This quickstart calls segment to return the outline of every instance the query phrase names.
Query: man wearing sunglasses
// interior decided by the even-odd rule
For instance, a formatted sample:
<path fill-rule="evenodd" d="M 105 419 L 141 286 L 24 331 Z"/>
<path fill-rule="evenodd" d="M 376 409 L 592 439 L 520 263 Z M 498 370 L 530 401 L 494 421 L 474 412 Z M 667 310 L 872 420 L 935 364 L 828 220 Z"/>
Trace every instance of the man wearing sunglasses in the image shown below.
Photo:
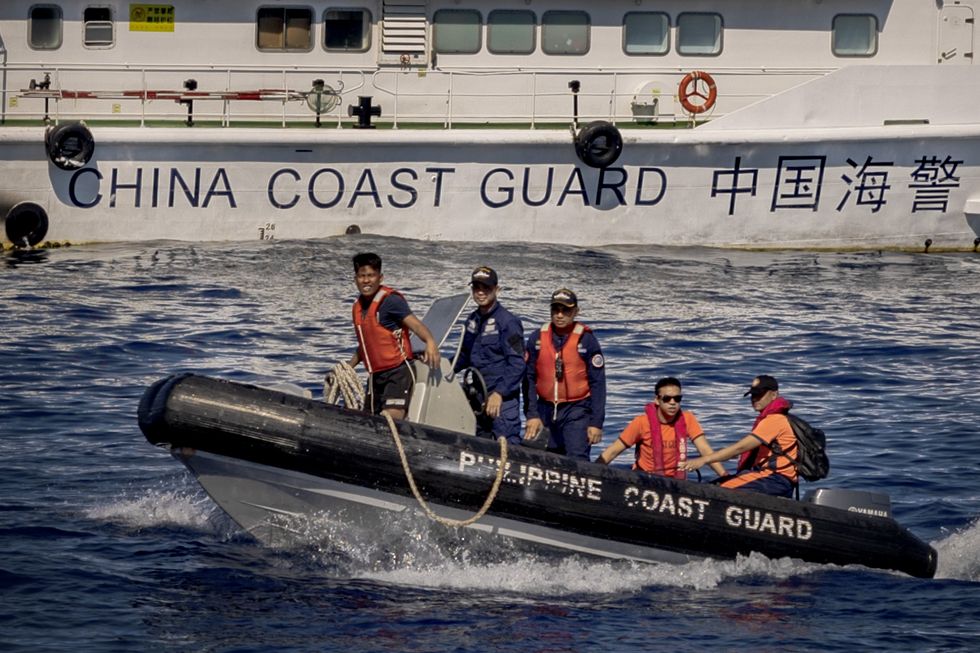
<path fill-rule="evenodd" d="M 645 413 L 635 417 L 618 438 L 604 450 L 596 461 L 602 464 L 608 464 L 629 447 L 636 446 L 636 461 L 633 468 L 654 474 L 677 478 L 687 478 L 682 466 L 687 459 L 687 442 L 691 441 L 703 457 L 713 453 L 701 426 L 692 411 L 681 411 L 682 391 L 681 382 L 672 376 L 659 379 L 655 385 L 655 397 L 652 403 L 646 405 Z M 715 462 L 710 466 L 721 477 L 727 473 L 721 463 Z"/>
<path fill-rule="evenodd" d="M 486 385 L 487 395 L 483 413 L 477 420 L 477 435 L 496 439 L 504 436 L 511 445 L 521 445 L 519 397 L 525 368 L 523 327 L 520 321 L 497 301 L 499 289 L 497 273 L 491 268 L 482 266 L 475 269 L 471 276 L 472 297 L 477 307 L 467 318 L 461 348 L 454 366 L 455 373 L 471 366 L 479 371 Z"/>
<path fill-rule="evenodd" d="M 591 445 L 600 443 L 605 411 L 606 388 L 603 356 L 597 339 L 589 327 L 575 320 L 579 312 L 576 294 L 565 287 L 552 293 L 550 322 L 532 333 L 527 342 L 528 359 L 527 363 L 528 397 L 525 440 L 535 440 L 546 425 L 549 429 L 548 450 L 586 461 L 590 461 Z"/>
<path fill-rule="evenodd" d="M 779 444 L 780 451 L 792 454 L 797 450 L 797 440 L 786 414 L 793 404 L 779 395 L 777 379 L 768 375 L 760 375 L 753 380 L 750 387 L 742 396 L 750 396 L 753 409 L 759 413 L 750 434 L 735 443 L 712 454 L 686 461 L 682 466 L 690 472 L 704 465 L 729 459 L 739 454 L 739 465 L 735 475 L 721 483 L 722 487 L 734 489 L 755 491 L 777 496 L 791 497 L 798 481 L 796 468 L 792 459 L 785 455 L 778 455 L 771 449 L 773 441 Z"/>

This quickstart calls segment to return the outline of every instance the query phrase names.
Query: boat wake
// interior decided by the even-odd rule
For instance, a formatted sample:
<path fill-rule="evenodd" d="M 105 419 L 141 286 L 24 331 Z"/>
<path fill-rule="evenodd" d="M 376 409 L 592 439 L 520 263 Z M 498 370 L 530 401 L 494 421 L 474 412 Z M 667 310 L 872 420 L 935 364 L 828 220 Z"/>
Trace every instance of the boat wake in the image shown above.
<path fill-rule="evenodd" d="M 127 528 L 138 529 L 161 527 L 174 527 L 225 534 L 237 529 L 214 504 L 205 493 L 197 489 L 160 489 L 143 490 L 137 495 L 99 504 L 86 508 L 82 513 L 89 519 L 113 523 Z"/>
<path fill-rule="evenodd" d="M 977 519 L 967 527 L 944 538 L 932 543 L 938 554 L 938 564 L 936 574 L 936 579 L 948 579 L 980 582 L 980 519 Z"/>
<path fill-rule="evenodd" d="M 316 564 L 334 574 L 403 586 L 472 591 L 502 592 L 523 595 L 561 596 L 579 594 L 617 594 L 640 591 L 650 586 L 691 588 L 697 590 L 714 589 L 729 579 L 758 576 L 780 579 L 814 572 L 824 567 L 791 559 L 771 560 L 759 554 L 728 560 L 697 560 L 684 564 L 650 563 L 533 551 L 512 541 L 483 539 L 480 533 L 465 529 L 447 529 L 412 511 L 395 516 L 383 529 L 370 531 L 352 528 L 350 522 L 335 516 L 320 515 L 310 518 L 282 520 L 278 526 L 296 536 L 292 544 L 308 551 Z"/>

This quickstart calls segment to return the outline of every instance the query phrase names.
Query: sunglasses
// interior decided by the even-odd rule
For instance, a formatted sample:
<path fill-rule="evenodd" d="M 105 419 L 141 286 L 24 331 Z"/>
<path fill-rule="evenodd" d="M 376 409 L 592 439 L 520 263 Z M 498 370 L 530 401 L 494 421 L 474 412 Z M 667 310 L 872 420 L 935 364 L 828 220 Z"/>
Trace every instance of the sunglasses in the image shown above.
<path fill-rule="evenodd" d="M 769 390 L 753 390 L 750 394 L 750 400 L 754 401 L 759 399 L 769 392 Z"/>
<path fill-rule="evenodd" d="M 666 403 L 672 402 L 681 403 L 683 397 L 682 393 L 677 395 L 662 395 L 658 397 L 659 400 Z"/>

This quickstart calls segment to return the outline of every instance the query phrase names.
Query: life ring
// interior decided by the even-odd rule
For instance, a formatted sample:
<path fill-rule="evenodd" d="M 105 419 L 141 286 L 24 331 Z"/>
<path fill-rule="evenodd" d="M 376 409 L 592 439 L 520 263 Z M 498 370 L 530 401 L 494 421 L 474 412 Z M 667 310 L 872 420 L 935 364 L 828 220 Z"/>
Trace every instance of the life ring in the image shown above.
<path fill-rule="evenodd" d="M 93 135 L 84 122 L 68 122 L 49 129 L 46 135 L 46 145 L 49 158 L 56 166 L 64 170 L 72 170 L 84 167 L 91 159 L 94 153 L 95 145 Z"/>
<path fill-rule="evenodd" d="M 678 97 L 681 104 L 686 111 L 691 114 L 699 114 L 709 110 L 714 106 L 717 98 L 717 88 L 715 82 L 709 73 L 702 71 L 691 71 L 681 81 L 678 88 Z M 703 81 L 707 88 L 707 95 L 701 91 L 699 81 Z M 704 102 L 696 103 L 691 101 L 692 97 L 700 98 Z"/>
<path fill-rule="evenodd" d="M 591 167 L 598 168 L 606 168 L 613 164 L 621 154 L 623 147 L 623 139 L 618 129 L 610 123 L 605 121 L 593 121 L 584 126 L 575 137 L 575 146 L 576 154 L 582 162 Z"/>
<path fill-rule="evenodd" d="M 15 247 L 34 246 L 41 242 L 47 234 L 49 225 L 47 213 L 41 206 L 32 202 L 21 202 L 10 209 L 5 218 L 5 230 L 7 238 Z"/>

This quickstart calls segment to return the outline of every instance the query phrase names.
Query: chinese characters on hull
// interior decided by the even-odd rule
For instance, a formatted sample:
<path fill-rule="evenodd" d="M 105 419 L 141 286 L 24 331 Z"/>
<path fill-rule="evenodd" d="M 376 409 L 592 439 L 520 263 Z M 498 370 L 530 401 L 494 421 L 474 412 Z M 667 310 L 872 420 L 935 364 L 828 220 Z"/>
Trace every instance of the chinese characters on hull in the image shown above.
<path fill-rule="evenodd" d="M 826 156 L 780 156 L 773 186 L 770 212 L 789 209 L 819 210 L 826 166 Z M 906 186 L 913 191 L 911 212 L 945 212 L 948 207 L 950 191 L 961 184 L 956 170 L 964 163 L 949 156 L 924 155 L 914 161 L 916 166 L 910 174 Z M 839 213 L 849 204 L 870 208 L 871 213 L 877 213 L 888 201 L 888 191 L 894 187 L 891 177 L 895 163 L 891 161 L 879 161 L 868 155 L 861 164 L 849 157 L 846 162 L 850 169 L 841 175 L 845 190 L 835 206 Z M 733 168 L 713 170 L 711 197 L 728 196 L 728 215 L 735 215 L 737 198 L 741 195 L 756 196 L 759 191 L 759 168 L 743 167 L 741 156 L 735 156 Z"/>

